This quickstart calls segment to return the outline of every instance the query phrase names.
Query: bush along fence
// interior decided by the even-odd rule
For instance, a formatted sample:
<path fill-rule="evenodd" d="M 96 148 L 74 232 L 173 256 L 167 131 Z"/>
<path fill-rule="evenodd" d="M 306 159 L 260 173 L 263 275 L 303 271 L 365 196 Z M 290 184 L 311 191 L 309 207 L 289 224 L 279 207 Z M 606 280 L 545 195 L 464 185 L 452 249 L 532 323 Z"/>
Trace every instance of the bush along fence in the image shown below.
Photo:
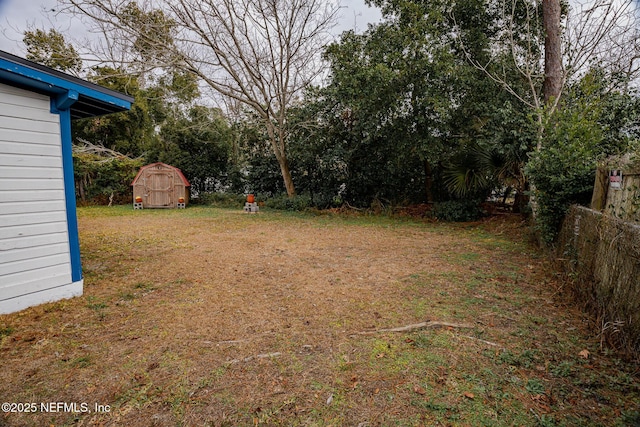
<path fill-rule="evenodd" d="M 566 217 L 560 233 L 557 247 L 558 255 L 570 279 L 571 290 L 575 296 L 597 320 L 602 345 L 606 344 L 630 353 L 634 358 L 640 358 L 640 226 L 584 207 L 573 206 Z"/>

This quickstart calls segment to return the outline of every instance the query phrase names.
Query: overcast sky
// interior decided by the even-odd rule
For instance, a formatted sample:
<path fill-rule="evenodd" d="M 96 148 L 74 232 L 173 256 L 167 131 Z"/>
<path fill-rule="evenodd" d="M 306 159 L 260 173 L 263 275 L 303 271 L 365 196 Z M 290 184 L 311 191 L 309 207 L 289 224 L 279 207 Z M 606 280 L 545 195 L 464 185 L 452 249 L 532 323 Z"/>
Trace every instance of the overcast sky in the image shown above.
<path fill-rule="evenodd" d="M 81 40 L 89 36 L 81 23 L 75 22 L 67 16 L 61 15 L 57 16 L 52 10 L 57 7 L 57 0 L 0 0 L 0 49 L 19 56 L 25 56 L 25 50 L 22 41 L 24 31 L 28 29 L 48 29 L 54 27 L 66 36 L 68 40 Z M 338 34 L 345 30 L 355 29 L 360 33 L 367 28 L 367 24 L 380 21 L 379 9 L 366 7 L 364 0 L 342 0 L 343 8 L 341 12 L 341 19 L 336 29 Z"/>

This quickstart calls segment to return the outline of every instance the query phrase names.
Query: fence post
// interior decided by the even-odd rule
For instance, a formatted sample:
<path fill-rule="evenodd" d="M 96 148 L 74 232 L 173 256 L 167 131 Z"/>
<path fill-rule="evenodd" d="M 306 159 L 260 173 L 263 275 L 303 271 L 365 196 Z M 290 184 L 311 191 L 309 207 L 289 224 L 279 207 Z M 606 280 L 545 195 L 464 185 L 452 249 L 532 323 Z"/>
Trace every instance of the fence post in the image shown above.
<path fill-rule="evenodd" d="M 594 185 L 594 189 L 591 202 L 591 209 L 598 211 L 602 211 L 605 207 L 607 198 L 607 194 L 609 186 L 608 177 L 608 172 L 605 168 L 598 167 L 596 172 L 596 176 Z"/>

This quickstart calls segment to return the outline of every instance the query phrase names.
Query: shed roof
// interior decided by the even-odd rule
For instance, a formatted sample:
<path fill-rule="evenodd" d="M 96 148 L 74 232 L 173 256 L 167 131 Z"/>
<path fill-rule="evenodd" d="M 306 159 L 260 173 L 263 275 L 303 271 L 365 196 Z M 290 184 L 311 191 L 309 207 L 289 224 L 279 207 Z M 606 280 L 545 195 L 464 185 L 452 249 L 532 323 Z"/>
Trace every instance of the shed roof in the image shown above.
<path fill-rule="evenodd" d="M 160 162 L 149 164 L 141 167 L 138 173 L 131 184 L 134 185 L 145 170 L 159 165 L 175 170 L 177 174 L 183 182 L 185 186 L 189 187 L 190 185 L 189 181 L 186 178 L 180 169 L 176 167 Z"/>
<path fill-rule="evenodd" d="M 72 119 L 86 118 L 128 110 L 134 101 L 133 97 L 105 88 L 87 81 L 16 56 L 0 50 L 0 83 L 5 83 L 54 97 L 61 97 L 61 102 L 73 101 L 70 108 Z"/>

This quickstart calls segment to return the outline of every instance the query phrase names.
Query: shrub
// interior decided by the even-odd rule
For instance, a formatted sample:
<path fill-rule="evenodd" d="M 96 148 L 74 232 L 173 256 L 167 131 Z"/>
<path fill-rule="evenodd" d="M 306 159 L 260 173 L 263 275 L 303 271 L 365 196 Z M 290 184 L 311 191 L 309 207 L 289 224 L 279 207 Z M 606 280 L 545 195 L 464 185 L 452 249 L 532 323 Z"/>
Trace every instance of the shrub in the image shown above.
<path fill-rule="evenodd" d="M 274 209 L 278 210 L 291 211 L 304 211 L 312 206 L 311 199 L 309 196 L 303 195 L 297 195 L 290 197 L 286 195 L 278 196 L 265 200 L 265 206 Z"/>
<path fill-rule="evenodd" d="M 74 174 L 76 189 L 76 194 L 81 204 L 107 204 L 111 202 L 114 204 L 131 203 L 132 193 L 131 184 L 143 162 L 142 159 L 131 159 L 125 156 L 115 157 L 107 157 L 92 153 L 82 153 L 74 152 L 73 156 L 74 166 Z"/>
<path fill-rule="evenodd" d="M 598 158 L 603 154 L 599 146 L 602 140 L 602 131 L 595 118 L 597 112 L 593 106 L 586 105 L 581 109 L 566 108 L 558 111 L 552 119 L 545 135 L 543 148 L 532 154 L 525 170 L 534 187 L 533 195 L 536 205 L 536 226 L 542 243 L 549 245 L 555 241 L 566 212 L 572 204 L 585 204 L 590 201 Z"/>
<path fill-rule="evenodd" d="M 527 171 L 535 185 L 534 197 L 537 204 L 536 226 L 542 242 L 548 245 L 554 242 L 567 212 L 571 204 L 587 204 L 591 196 L 595 174 L 595 156 L 588 150 L 582 150 L 572 144 L 568 146 L 560 146 L 544 148 L 533 156 L 531 161 L 527 167 Z"/>
<path fill-rule="evenodd" d="M 607 83 L 596 71 L 592 71 L 581 80 L 568 88 L 558 109 L 549 119 L 543 136 L 541 149 L 532 154 L 525 171 L 534 188 L 533 197 L 537 205 L 536 224 L 541 242 L 548 245 L 555 241 L 565 214 L 572 204 L 589 204 L 592 194 L 596 168 L 599 160 L 611 155 L 626 152 L 629 146 L 638 136 L 636 122 L 639 107 L 637 97 L 611 91 Z"/>
<path fill-rule="evenodd" d="M 476 220 L 482 217 L 483 213 L 477 200 L 469 199 L 462 200 L 453 200 L 436 203 L 433 209 L 433 213 L 434 217 L 442 221 L 455 222 L 463 222 Z"/>

